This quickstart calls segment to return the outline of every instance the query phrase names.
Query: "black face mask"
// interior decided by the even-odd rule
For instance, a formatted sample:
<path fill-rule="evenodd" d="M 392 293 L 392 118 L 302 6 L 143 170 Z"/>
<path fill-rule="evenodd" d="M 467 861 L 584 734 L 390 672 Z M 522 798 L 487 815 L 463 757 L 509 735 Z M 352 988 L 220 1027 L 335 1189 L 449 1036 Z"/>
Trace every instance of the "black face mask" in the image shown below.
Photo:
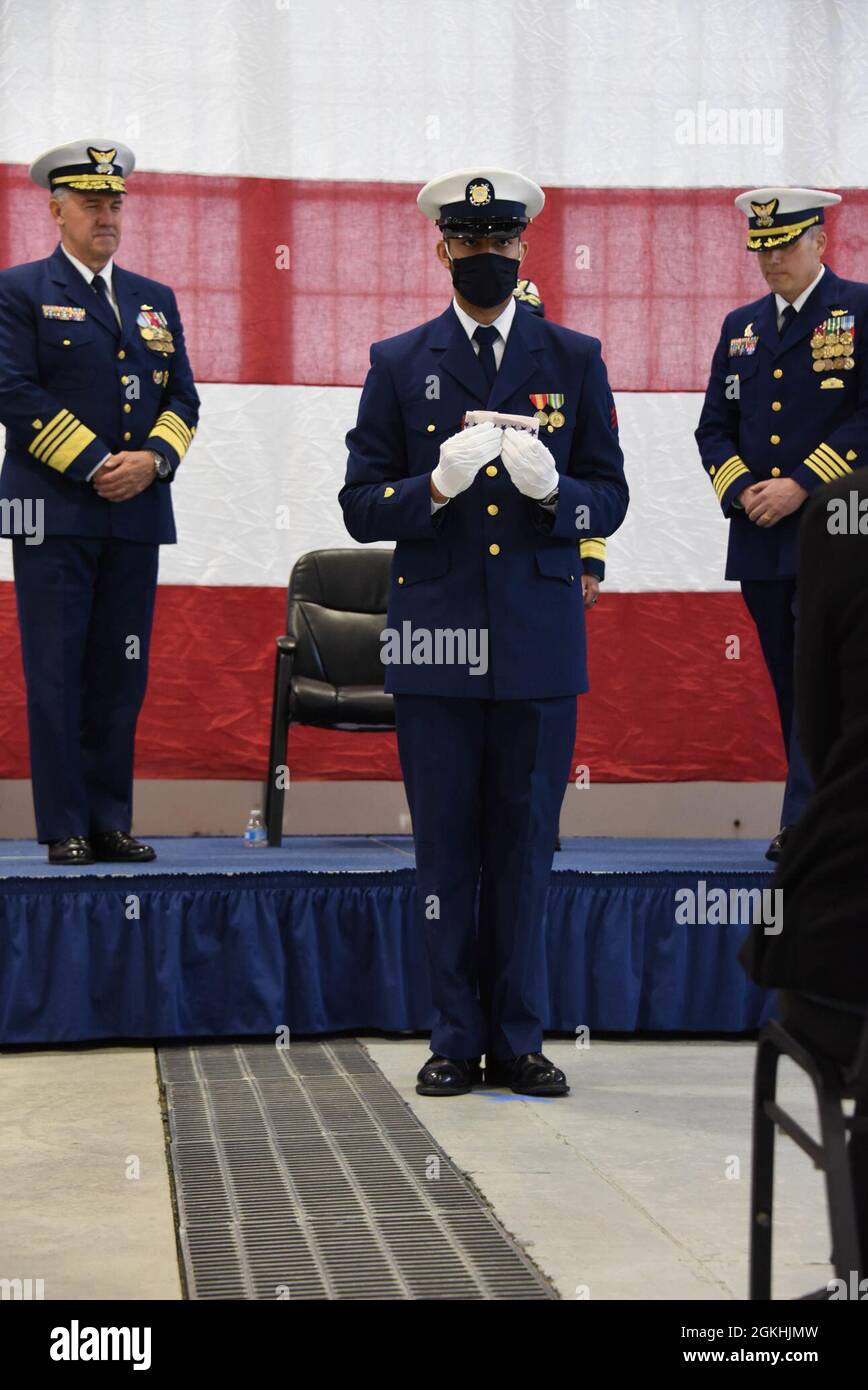
<path fill-rule="evenodd" d="M 507 300 L 516 288 L 520 260 L 491 252 L 481 252 L 452 261 L 452 283 L 456 290 L 472 305 L 482 308 L 491 308 Z"/>

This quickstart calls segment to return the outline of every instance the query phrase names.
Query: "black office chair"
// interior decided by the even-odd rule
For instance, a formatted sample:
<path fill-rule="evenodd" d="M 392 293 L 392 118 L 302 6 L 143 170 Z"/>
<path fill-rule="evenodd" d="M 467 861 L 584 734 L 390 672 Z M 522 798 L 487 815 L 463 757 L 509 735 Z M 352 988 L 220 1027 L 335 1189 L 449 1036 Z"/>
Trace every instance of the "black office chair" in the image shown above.
<path fill-rule="evenodd" d="M 771 1021 L 762 1028 L 758 1041 L 754 1080 L 749 1299 L 768 1301 L 771 1297 L 771 1264 L 773 1211 L 774 1147 L 777 1127 L 783 1131 L 813 1160 L 814 1166 L 824 1172 L 836 1276 L 849 1284 L 851 1272 L 861 1269 L 853 1191 L 847 1148 L 847 1133 L 868 1131 L 868 1117 L 846 1117 L 842 1104 L 843 1100 L 868 1097 L 868 1025 L 867 1021 L 853 1062 L 845 1067 L 818 1053 L 792 1035 L 779 1021 Z M 776 1101 L 777 1069 L 780 1056 L 787 1055 L 811 1078 L 816 1095 L 821 1142 L 817 1143 Z M 822 1289 L 804 1297 L 818 1300 L 828 1297 L 828 1290 Z"/>
<path fill-rule="evenodd" d="M 285 787 L 281 771 L 287 764 L 287 743 L 291 723 L 356 732 L 370 732 L 395 729 L 393 696 L 385 692 L 380 636 L 385 625 L 393 550 L 348 548 L 307 552 L 296 561 L 289 579 L 287 633 L 277 638 L 277 647 L 265 811 L 269 847 L 281 846 Z"/>

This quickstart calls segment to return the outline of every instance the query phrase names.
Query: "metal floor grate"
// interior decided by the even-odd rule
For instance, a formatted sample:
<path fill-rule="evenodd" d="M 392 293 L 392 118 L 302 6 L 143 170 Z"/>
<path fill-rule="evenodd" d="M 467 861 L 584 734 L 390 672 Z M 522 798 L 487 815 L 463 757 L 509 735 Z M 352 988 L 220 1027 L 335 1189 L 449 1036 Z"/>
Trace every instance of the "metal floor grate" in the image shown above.
<path fill-rule="evenodd" d="M 288 1049 L 264 1042 L 159 1048 L 158 1063 L 166 1100 L 181 1249 L 190 1299 L 555 1299 L 557 1294 L 499 1223 L 363 1049 L 353 1040 L 293 1043 Z"/>

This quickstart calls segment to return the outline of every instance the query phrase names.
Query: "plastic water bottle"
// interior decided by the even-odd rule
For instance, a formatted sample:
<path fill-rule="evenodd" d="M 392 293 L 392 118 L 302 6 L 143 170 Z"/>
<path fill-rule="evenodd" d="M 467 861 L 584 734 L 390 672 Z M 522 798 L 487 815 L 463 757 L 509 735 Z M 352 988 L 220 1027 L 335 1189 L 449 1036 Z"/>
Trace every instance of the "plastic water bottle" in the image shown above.
<path fill-rule="evenodd" d="M 267 833 L 262 816 L 261 809 L 252 809 L 244 834 L 244 845 L 252 848 L 267 846 Z"/>

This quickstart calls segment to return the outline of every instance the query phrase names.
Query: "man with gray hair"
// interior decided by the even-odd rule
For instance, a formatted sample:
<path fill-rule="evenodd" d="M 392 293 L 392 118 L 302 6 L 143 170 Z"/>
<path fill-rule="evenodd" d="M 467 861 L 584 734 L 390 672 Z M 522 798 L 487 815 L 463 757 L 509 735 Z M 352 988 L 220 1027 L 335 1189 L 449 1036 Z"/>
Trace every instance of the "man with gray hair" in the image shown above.
<path fill-rule="evenodd" d="M 813 785 L 801 751 L 794 716 L 794 657 L 796 637 L 798 535 L 805 501 L 817 489 L 868 462 L 868 354 L 860 343 L 868 317 L 868 285 L 841 279 L 822 263 L 827 243 L 823 210 L 842 201 L 836 193 L 804 188 L 759 188 L 739 195 L 734 203 L 748 218 L 747 249 L 754 254 L 771 293 L 728 314 L 713 359 L 707 392 L 696 434 L 702 461 L 730 527 L 725 578 L 738 580 L 756 628 L 777 701 L 789 768 L 779 830 L 769 846 L 767 858 L 778 860 L 789 829 L 801 818 Z M 719 710 L 720 738 L 751 739 L 751 729 L 732 728 L 726 710 Z"/>
<path fill-rule="evenodd" d="M 0 533 L 11 538 L 29 723 L 32 782 L 38 840 L 48 845 L 48 862 L 68 865 L 154 859 L 154 850 L 130 837 L 135 727 L 145 692 L 160 543 L 176 541 L 170 483 L 195 434 L 199 406 L 174 293 L 167 286 L 117 267 L 112 261 L 120 240 L 126 179 L 135 165 L 132 151 L 115 141 L 83 140 L 48 151 L 30 167 L 32 181 L 50 191 L 49 209 L 61 238 L 51 257 L 0 271 L 0 419 L 6 428 L 6 452 L 0 477 Z M 41 535 L 22 534 L 16 519 L 39 514 Z"/>

